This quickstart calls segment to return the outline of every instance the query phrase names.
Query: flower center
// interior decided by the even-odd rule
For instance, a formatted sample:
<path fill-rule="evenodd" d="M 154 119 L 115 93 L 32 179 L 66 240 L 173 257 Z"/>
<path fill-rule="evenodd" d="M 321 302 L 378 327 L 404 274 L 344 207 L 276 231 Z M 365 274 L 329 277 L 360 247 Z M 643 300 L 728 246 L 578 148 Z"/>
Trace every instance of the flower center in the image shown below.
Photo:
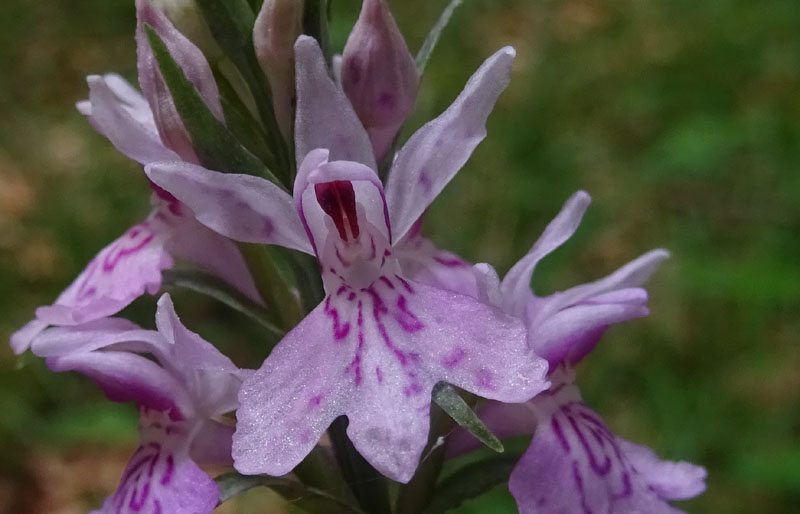
<path fill-rule="evenodd" d="M 323 210 L 333 221 L 342 240 L 349 241 L 357 239 L 359 235 L 359 228 L 357 216 L 354 187 L 350 181 L 339 181 L 315 184 L 315 193 L 320 206 Z"/>

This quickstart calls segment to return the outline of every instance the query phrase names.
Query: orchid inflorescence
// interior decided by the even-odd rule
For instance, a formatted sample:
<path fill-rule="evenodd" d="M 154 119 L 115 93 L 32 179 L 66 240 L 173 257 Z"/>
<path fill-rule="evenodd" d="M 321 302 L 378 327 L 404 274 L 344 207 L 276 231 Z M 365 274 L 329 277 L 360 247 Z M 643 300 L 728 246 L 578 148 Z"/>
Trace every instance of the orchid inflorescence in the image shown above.
<path fill-rule="evenodd" d="M 582 400 L 573 367 L 590 352 L 609 325 L 649 314 L 644 283 L 668 255 L 663 249 L 648 252 L 604 278 L 541 298 L 531 291 L 531 278 L 539 261 L 567 241 L 577 229 L 591 198 L 584 192 L 574 193 L 527 254 L 501 279 L 489 264 L 471 264 L 437 247 L 421 233 L 424 213 L 486 135 L 486 120 L 509 80 L 515 49 L 503 47 L 481 65 L 449 108 L 401 142 L 398 134 L 414 107 L 423 69 L 458 0 L 449 5 L 414 59 L 384 0 L 366 0 L 341 55 L 333 55 L 327 35 L 326 0 L 191 0 L 153 3 L 136 0 L 139 92 L 118 75 L 89 76 L 89 98 L 77 108 L 119 151 L 141 164 L 153 190 L 151 214 L 101 251 L 52 305 L 37 308 L 35 319 L 11 336 L 12 349 L 44 357 L 51 371 L 78 371 L 95 381 L 113 402 L 136 402 L 140 411 L 140 444 L 123 473 L 118 488 L 95 513 L 204 514 L 251 486 L 268 486 L 307 512 L 377 513 L 441 513 L 506 481 L 521 514 L 660 514 L 680 512 L 666 501 L 693 497 L 705 490 L 705 469 L 688 463 L 662 461 L 650 450 L 617 437 Z M 239 368 L 217 348 L 183 325 L 167 293 L 158 300 L 153 331 L 114 316 L 141 295 L 158 293 L 164 286 L 183 287 L 214 297 L 256 321 L 270 354 L 257 370 Z M 526 452 L 490 458 L 479 452 L 464 466 L 456 458 L 486 446 L 502 452 L 501 438 L 534 435 Z M 182 32 L 175 27 L 188 11 L 204 29 Z M 207 470 L 225 470 L 214 480 Z M 193 269 L 174 268 L 178 259 Z"/>

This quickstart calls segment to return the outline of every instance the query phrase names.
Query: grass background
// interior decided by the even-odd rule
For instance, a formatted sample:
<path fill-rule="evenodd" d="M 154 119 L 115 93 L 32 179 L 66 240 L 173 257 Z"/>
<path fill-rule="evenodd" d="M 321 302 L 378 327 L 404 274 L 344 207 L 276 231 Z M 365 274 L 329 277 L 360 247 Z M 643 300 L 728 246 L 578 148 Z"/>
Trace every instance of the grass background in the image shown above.
<path fill-rule="evenodd" d="M 693 513 L 787 513 L 800 511 L 800 266 L 800 4 L 795 0 L 465 0 L 433 56 L 410 127 L 416 127 L 445 108 L 480 62 L 503 44 L 513 44 L 518 51 L 513 80 L 489 122 L 489 137 L 433 207 L 426 221 L 432 239 L 472 260 L 491 262 L 503 272 L 526 251 L 569 194 L 582 188 L 595 198 L 578 235 L 540 266 L 533 287 L 542 294 L 601 276 L 652 247 L 668 247 L 674 254 L 650 284 L 652 316 L 614 328 L 578 371 L 585 397 L 619 435 L 651 446 L 665 457 L 692 460 L 709 467 L 708 492 L 682 506 Z M 0 297 L 0 335 L 2 339 L 30 318 L 36 306 L 51 302 L 101 247 L 144 216 L 148 209 L 148 189 L 141 172 L 91 129 L 72 106 L 87 95 L 84 75 L 112 71 L 135 78 L 132 0 L 7 0 L 0 4 Z M 18 358 L 0 344 L 0 512 L 67 514 L 87 511 L 114 487 L 136 437 L 134 408 L 107 403 L 93 385 L 79 376 L 51 374 L 31 355 Z M 177 308 L 189 326 L 229 349 L 243 343 L 232 330 L 245 322 L 210 303 L 179 294 Z M 411 48 L 416 50 L 445 3 L 441 0 L 390 1 Z M 357 0 L 334 0 L 333 38 L 340 49 L 359 8 Z M 508 493 L 499 489 L 485 500 L 462 508 L 463 513 L 513 513 Z M 125 312 L 148 325 L 154 299 L 145 297 Z M 245 502 L 235 512 L 259 512 Z"/>

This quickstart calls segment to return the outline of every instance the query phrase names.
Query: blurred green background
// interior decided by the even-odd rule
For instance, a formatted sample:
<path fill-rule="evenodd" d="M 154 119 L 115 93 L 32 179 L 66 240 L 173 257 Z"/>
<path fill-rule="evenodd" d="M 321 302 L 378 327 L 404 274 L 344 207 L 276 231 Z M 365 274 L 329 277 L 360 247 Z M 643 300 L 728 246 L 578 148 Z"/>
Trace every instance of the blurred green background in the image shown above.
<path fill-rule="evenodd" d="M 488 138 L 434 206 L 426 221 L 432 239 L 474 261 L 489 261 L 504 272 L 529 247 L 566 198 L 577 189 L 586 189 L 595 199 L 577 236 L 540 266 L 533 287 L 543 294 L 599 277 L 652 247 L 668 247 L 674 255 L 650 284 L 652 316 L 614 328 L 578 371 L 585 398 L 620 436 L 652 446 L 664 458 L 693 460 L 709 468 L 708 492 L 681 506 L 693 513 L 800 513 L 800 190 L 800 3 L 796 0 L 465 0 L 434 54 L 424 81 L 412 129 L 444 109 L 481 61 L 505 43 L 518 48 L 513 80 L 490 120 Z M 91 130 L 72 105 L 86 96 L 85 75 L 113 70 L 135 79 L 134 12 L 131 0 L 5 0 L 0 11 L 0 340 L 29 319 L 37 305 L 50 303 L 100 248 L 144 216 L 148 209 L 148 188 L 140 171 Z M 52 374 L 33 356 L 16 357 L 0 344 L 0 513 L 83 513 L 114 488 L 135 439 L 136 413 L 132 407 L 108 404 L 94 386 L 80 376 Z M 230 330 L 247 322 L 208 302 L 178 294 L 178 309 L 188 326 L 230 349 L 242 342 Z M 413 52 L 445 4 L 444 0 L 390 1 Z M 339 50 L 360 7 L 358 0 L 334 0 L 333 36 Z M 499 489 L 489 499 L 463 508 L 462 513 L 513 513 L 509 494 Z M 125 312 L 148 326 L 155 298 L 139 300 Z"/>

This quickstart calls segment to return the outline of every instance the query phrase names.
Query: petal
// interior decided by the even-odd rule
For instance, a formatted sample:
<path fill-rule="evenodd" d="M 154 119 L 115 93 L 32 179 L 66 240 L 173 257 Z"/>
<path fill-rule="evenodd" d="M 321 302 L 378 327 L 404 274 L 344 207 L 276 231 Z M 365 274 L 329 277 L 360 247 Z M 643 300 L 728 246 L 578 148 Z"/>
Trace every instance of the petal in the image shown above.
<path fill-rule="evenodd" d="M 141 444 L 128 463 L 115 493 L 106 499 L 98 514 L 138 514 L 142 513 L 163 514 L 209 514 L 216 508 L 219 498 L 219 489 L 216 483 L 192 461 L 188 454 L 186 436 L 191 430 L 185 423 L 173 424 L 166 416 L 157 416 L 157 422 L 146 426 L 148 415 L 144 414 L 142 419 Z"/>
<path fill-rule="evenodd" d="M 24 353 L 31 345 L 34 339 L 43 331 L 47 328 L 49 324 L 41 320 L 35 318 L 10 335 L 10 345 L 13 352 L 17 355 Z"/>
<path fill-rule="evenodd" d="M 438 248 L 418 230 L 411 230 L 394 248 L 394 255 L 398 258 L 404 275 L 416 281 L 436 287 L 475 297 L 478 295 L 475 276 L 471 266 L 458 256 L 452 253 Z"/>
<path fill-rule="evenodd" d="M 138 351 L 153 353 L 153 348 L 163 347 L 164 343 L 163 337 L 156 332 L 142 329 L 130 321 L 120 318 L 104 318 L 76 326 L 56 327 L 45 330 L 32 341 L 31 349 L 34 354 L 41 357 L 61 356 L 73 353 L 88 352 L 125 343 L 126 351 L 134 348 Z"/>
<path fill-rule="evenodd" d="M 511 268 L 503 280 L 501 287 L 505 305 L 505 309 L 518 315 L 522 315 L 532 295 L 531 288 L 531 281 L 534 270 L 539 261 L 567 241 L 576 231 L 591 199 L 587 193 L 580 191 L 571 196 L 564 205 L 558 215 L 548 224 L 543 233 L 527 254 Z"/>
<path fill-rule="evenodd" d="M 412 477 L 428 437 L 431 391 L 437 382 L 444 381 L 483 396 L 508 401 L 524 401 L 546 388 L 546 364 L 528 351 L 523 326 L 517 321 L 466 296 L 410 282 L 395 276 L 383 276 L 368 288 L 358 291 L 345 286 L 316 309 L 283 339 L 253 378 L 245 381 L 240 397 L 239 422 L 234 440 L 235 467 L 245 473 L 283 474 L 289 472 L 307 454 L 333 419 L 344 413 L 350 421 L 347 432 L 359 452 L 384 475 L 404 483 Z"/>
<path fill-rule="evenodd" d="M 53 305 L 38 308 L 35 315 L 43 322 L 54 325 L 76 325 L 115 314 L 145 292 L 155 293 L 161 286 L 161 271 L 172 266 L 172 258 L 165 249 L 165 242 L 171 237 L 176 220 L 167 213 L 157 209 L 144 221 L 133 227 L 122 236 L 103 249 L 67 289 L 61 294 Z"/>
<path fill-rule="evenodd" d="M 167 247 L 171 255 L 177 258 L 182 258 L 194 264 L 211 272 L 257 303 L 263 303 L 254 281 L 243 256 L 234 242 L 202 225 L 193 218 L 186 218 L 170 240 Z"/>
<path fill-rule="evenodd" d="M 185 416 L 192 412 L 191 402 L 182 385 L 173 375 L 154 362 L 142 356 L 122 351 L 95 351 L 73 353 L 48 357 L 46 361 L 49 368 L 53 371 L 78 371 L 95 381 L 110 400 L 117 402 L 135 401 L 144 406 L 161 411 L 175 410 Z"/>
<path fill-rule="evenodd" d="M 486 135 L 485 123 L 498 97 L 509 83 L 511 66 L 515 53 L 513 48 L 505 47 L 486 60 L 470 79 L 461 94 L 446 111 L 413 134 L 398 154 L 388 178 L 386 191 L 391 221 L 398 239 L 404 235 L 466 162 L 474 149 Z"/>
<path fill-rule="evenodd" d="M 193 211 L 197 220 L 218 233 L 235 240 L 255 243 L 276 244 L 308 253 L 313 253 L 293 205 L 292 198 L 277 186 L 268 181 L 255 176 L 221 173 L 183 162 L 161 162 L 148 165 L 144 170 L 153 182 L 173 195 Z"/>
<path fill-rule="evenodd" d="M 549 361 L 553 365 L 565 360 L 573 364 L 578 362 L 591 351 L 609 325 L 647 316 L 649 311 L 646 305 L 648 295 L 642 288 L 617 292 L 612 295 L 605 295 L 606 303 L 591 304 L 593 303 L 580 304 L 563 310 L 537 323 L 529 323 L 529 343 L 536 353 Z"/>
<path fill-rule="evenodd" d="M 139 79 L 142 90 L 151 107 L 161 138 L 168 147 L 178 153 L 183 159 L 193 162 L 198 162 L 192 143 L 161 74 L 144 29 L 144 24 L 150 25 L 164 43 L 175 62 L 180 66 L 187 78 L 195 87 L 215 117 L 224 123 L 224 117 L 217 86 L 210 68 L 201 50 L 197 47 L 175 28 L 166 16 L 146 0 L 136 0 L 138 22 L 136 34 Z"/>
<path fill-rule="evenodd" d="M 170 350 L 160 361 L 175 377 L 180 377 L 185 387 L 194 399 L 194 408 L 208 416 L 214 416 L 235 410 L 238 406 L 237 396 L 242 380 L 239 375 L 239 370 L 228 357 L 221 353 L 216 347 L 185 327 L 177 316 L 169 294 L 164 294 L 158 301 L 156 316 L 156 323 L 159 332 L 171 345 Z"/>
<path fill-rule="evenodd" d="M 140 115 L 136 115 L 116 93 L 112 88 L 107 78 L 95 75 L 86 78 L 90 89 L 88 105 L 83 108 L 94 128 L 106 137 L 122 153 L 128 157 L 142 164 L 160 160 L 174 160 L 179 158 L 176 153 L 164 146 L 152 123 L 152 113 L 149 120 L 142 120 Z"/>
<path fill-rule="evenodd" d="M 571 288 L 563 292 L 557 293 L 548 297 L 546 307 L 537 312 L 537 317 L 541 319 L 554 312 L 579 303 L 588 301 L 594 297 L 619 290 L 640 291 L 639 287 L 643 285 L 657 269 L 663 261 L 671 255 L 666 250 L 658 249 L 649 252 L 630 262 L 609 275 L 596 281 Z M 591 303 L 604 303 L 595 298 Z M 616 298 L 615 303 L 623 303 L 622 299 Z M 609 299 L 606 303 L 611 303 Z"/>
<path fill-rule="evenodd" d="M 637 471 L 642 474 L 650 487 L 662 498 L 672 500 L 686 499 L 694 497 L 702 493 L 706 488 L 705 480 L 707 476 L 705 468 L 683 461 L 664 461 L 658 458 L 654 452 L 648 448 L 617 437 L 617 444 L 626 457 Z"/>
<path fill-rule="evenodd" d="M 649 488 L 647 482 L 620 450 L 614 437 L 597 415 L 581 403 L 568 403 L 560 407 L 549 419 L 545 418 L 540 424 L 529 447 L 512 473 L 509 487 L 516 500 L 521 514 L 602 513 L 618 513 L 677 514 L 682 512 L 670 506 Z"/>
<path fill-rule="evenodd" d="M 331 152 L 330 160 L 343 160 L 359 162 L 375 170 L 377 167 L 370 139 L 342 90 L 330 77 L 327 65 L 318 44 L 314 38 L 307 36 L 300 36 L 295 44 L 297 103 L 295 126 L 296 155 L 299 163 L 314 149 L 325 148 Z"/>
<path fill-rule="evenodd" d="M 245 474 L 266 473 L 273 476 L 279 476 L 290 472 L 312 449 L 333 420 L 343 413 L 344 404 L 350 401 L 352 386 L 345 381 L 342 372 L 353 357 L 343 350 L 346 341 L 336 341 L 331 331 L 331 323 L 336 323 L 335 313 L 327 311 L 324 302 L 305 317 L 275 348 L 259 370 L 244 381 L 239 396 L 240 407 L 237 412 L 237 425 L 233 440 L 233 455 L 236 470 Z"/>
<path fill-rule="evenodd" d="M 375 172 L 365 165 L 350 161 L 326 161 L 327 150 L 317 149 L 309 154 L 301 165 L 295 183 L 295 196 L 298 212 L 317 255 L 323 270 L 322 278 L 328 293 L 334 292 L 343 281 L 357 288 L 365 287 L 376 280 L 391 253 L 390 247 L 391 235 L 382 186 Z"/>
<path fill-rule="evenodd" d="M 232 443 L 232 439 L 235 429 L 234 427 L 212 420 L 206 420 L 197 432 L 192 441 L 190 452 L 191 458 L 196 462 L 203 465 L 232 466 L 233 462 L 231 453 Z"/>

